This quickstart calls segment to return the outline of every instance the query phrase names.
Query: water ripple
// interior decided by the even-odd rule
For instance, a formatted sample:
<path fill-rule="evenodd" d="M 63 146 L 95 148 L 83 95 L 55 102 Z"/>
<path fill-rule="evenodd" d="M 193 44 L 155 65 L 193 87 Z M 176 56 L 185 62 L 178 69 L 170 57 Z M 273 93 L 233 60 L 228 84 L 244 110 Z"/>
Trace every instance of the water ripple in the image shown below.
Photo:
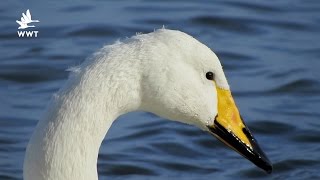
<path fill-rule="evenodd" d="M 246 22 L 249 20 L 247 19 L 243 19 L 232 17 L 209 16 L 208 16 L 198 16 L 193 18 L 192 19 L 191 17 L 190 22 L 197 25 L 207 26 L 211 26 L 217 28 L 221 28 L 222 30 L 231 31 L 235 31 L 239 32 L 239 30 L 244 33 L 256 34 L 263 33 L 258 28 L 254 27 L 247 23 L 243 23 L 241 22 Z"/>
<path fill-rule="evenodd" d="M 68 37 L 102 37 L 111 36 L 115 36 L 119 37 L 121 34 L 122 33 L 118 31 L 110 26 L 95 25 L 92 25 L 88 26 L 84 26 L 76 27 L 78 26 L 72 27 L 73 28 L 66 30 L 69 31 L 64 34 Z"/>
<path fill-rule="evenodd" d="M 286 134 L 290 133 L 296 129 L 294 125 L 292 125 L 285 123 L 268 121 L 264 121 L 258 120 L 260 121 L 255 121 L 250 123 L 249 125 L 251 130 L 257 133 L 267 134 L 272 135 L 277 135 Z"/>
<path fill-rule="evenodd" d="M 291 140 L 297 143 L 320 143 L 320 131 L 312 130 L 305 130 L 294 134 L 294 135 L 290 137 Z"/>
<path fill-rule="evenodd" d="M 63 1 L 52 2 L 38 1 L 29 5 L 33 16 L 41 21 L 36 26 L 40 36 L 36 38 L 18 38 L 17 33 L 18 27 L 15 21 L 26 10 L 24 4 L 9 0 L 0 7 L 1 26 L 0 31 L 1 48 L 0 67 L 0 179 L 22 179 L 22 164 L 26 145 L 52 94 L 60 88 L 69 75 L 65 70 L 80 63 L 93 52 L 104 44 L 110 44 L 116 40 L 132 36 L 138 32 L 150 32 L 164 25 L 168 28 L 181 30 L 190 34 L 213 49 L 220 58 L 235 98 L 243 116 L 256 120 L 246 122 L 274 164 L 274 174 L 267 175 L 239 155 L 229 149 L 209 134 L 193 127 L 170 122 L 149 113 L 140 112 L 121 117 L 114 123 L 100 149 L 98 168 L 100 179 L 184 179 L 193 180 L 214 178 L 219 179 L 320 179 L 319 151 L 320 135 L 319 110 L 320 104 L 319 37 L 320 23 L 319 14 L 320 4 L 316 1 L 251 1 L 247 0 L 209 1 L 202 3 L 195 1 L 158 1 L 103 1 L 70 3 Z"/>

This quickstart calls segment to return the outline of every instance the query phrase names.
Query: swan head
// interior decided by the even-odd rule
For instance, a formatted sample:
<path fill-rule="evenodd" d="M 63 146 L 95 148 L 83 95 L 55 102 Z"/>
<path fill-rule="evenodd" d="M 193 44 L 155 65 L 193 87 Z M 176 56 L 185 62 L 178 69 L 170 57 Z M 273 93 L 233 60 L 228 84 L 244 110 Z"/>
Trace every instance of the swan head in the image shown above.
<path fill-rule="evenodd" d="M 196 126 L 208 132 L 267 172 L 269 173 L 273 170 L 271 164 L 266 156 L 260 148 L 257 142 L 248 129 L 242 119 L 232 96 L 231 91 L 219 60 L 215 53 L 209 48 L 192 37 L 182 32 L 162 29 L 149 34 L 135 36 L 144 44 L 149 44 L 149 46 L 144 46 L 145 54 L 153 54 L 145 58 L 142 70 L 141 84 L 142 90 L 142 102 L 141 109 L 147 111 L 154 113 L 165 118 Z"/>

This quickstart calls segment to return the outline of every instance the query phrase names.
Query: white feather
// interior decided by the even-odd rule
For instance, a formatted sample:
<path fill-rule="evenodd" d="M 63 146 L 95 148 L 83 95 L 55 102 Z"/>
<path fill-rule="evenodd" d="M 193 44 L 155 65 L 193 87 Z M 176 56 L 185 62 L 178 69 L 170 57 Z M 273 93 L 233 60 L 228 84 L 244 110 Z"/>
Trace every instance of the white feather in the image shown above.
<path fill-rule="evenodd" d="M 179 31 L 161 29 L 148 34 L 139 34 L 120 43 L 103 47 L 91 57 L 78 67 L 70 69 L 75 72 L 69 79 L 64 87 L 52 98 L 45 115 L 36 128 L 27 148 L 24 165 L 24 180 L 97 180 L 97 158 L 101 143 L 110 126 L 117 117 L 130 111 L 141 110 L 152 112 L 168 119 L 190 124 L 203 128 L 212 122 L 217 113 L 217 102 L 215 84 L 211 81 L 207 80 L 205 76 L 206 72 L 211 71 L 215 73 L 215 80 L 217 85 L 228 90 L 228 84 L 217 56 L 207 47 L 189 35 Z"/>

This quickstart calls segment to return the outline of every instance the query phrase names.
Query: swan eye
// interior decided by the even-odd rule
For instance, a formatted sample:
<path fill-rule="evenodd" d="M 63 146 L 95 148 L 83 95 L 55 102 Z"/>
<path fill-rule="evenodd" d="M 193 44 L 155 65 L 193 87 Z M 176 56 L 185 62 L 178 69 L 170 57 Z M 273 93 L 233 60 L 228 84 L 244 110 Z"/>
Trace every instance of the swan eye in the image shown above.
<path fill-rule="evenodd" d="M 206 78 L 209 80 L 214 80 L 214 73 L 212 72 L 207 72 L 206 74 Z"/>

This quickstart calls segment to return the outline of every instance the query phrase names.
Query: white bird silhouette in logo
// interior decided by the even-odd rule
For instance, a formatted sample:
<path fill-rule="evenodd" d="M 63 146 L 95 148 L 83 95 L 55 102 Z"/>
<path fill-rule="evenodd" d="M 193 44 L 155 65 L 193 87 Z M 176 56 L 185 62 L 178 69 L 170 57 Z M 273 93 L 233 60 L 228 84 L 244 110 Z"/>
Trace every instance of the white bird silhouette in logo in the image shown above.
<path fill-rule="evenodd" d="M 31 27 L 35 27 L 34 25 L 30 25 L 30 26 L 27 24 L 34 22 L 41 22 L 38 20 L 32 20 L 30 11 L 29 8 L 26 12 L 26 14 L 22 13 L 21 21 L 16 20 L 16 22 L 21 26 L 17 29 L 25 29 Z"/>

